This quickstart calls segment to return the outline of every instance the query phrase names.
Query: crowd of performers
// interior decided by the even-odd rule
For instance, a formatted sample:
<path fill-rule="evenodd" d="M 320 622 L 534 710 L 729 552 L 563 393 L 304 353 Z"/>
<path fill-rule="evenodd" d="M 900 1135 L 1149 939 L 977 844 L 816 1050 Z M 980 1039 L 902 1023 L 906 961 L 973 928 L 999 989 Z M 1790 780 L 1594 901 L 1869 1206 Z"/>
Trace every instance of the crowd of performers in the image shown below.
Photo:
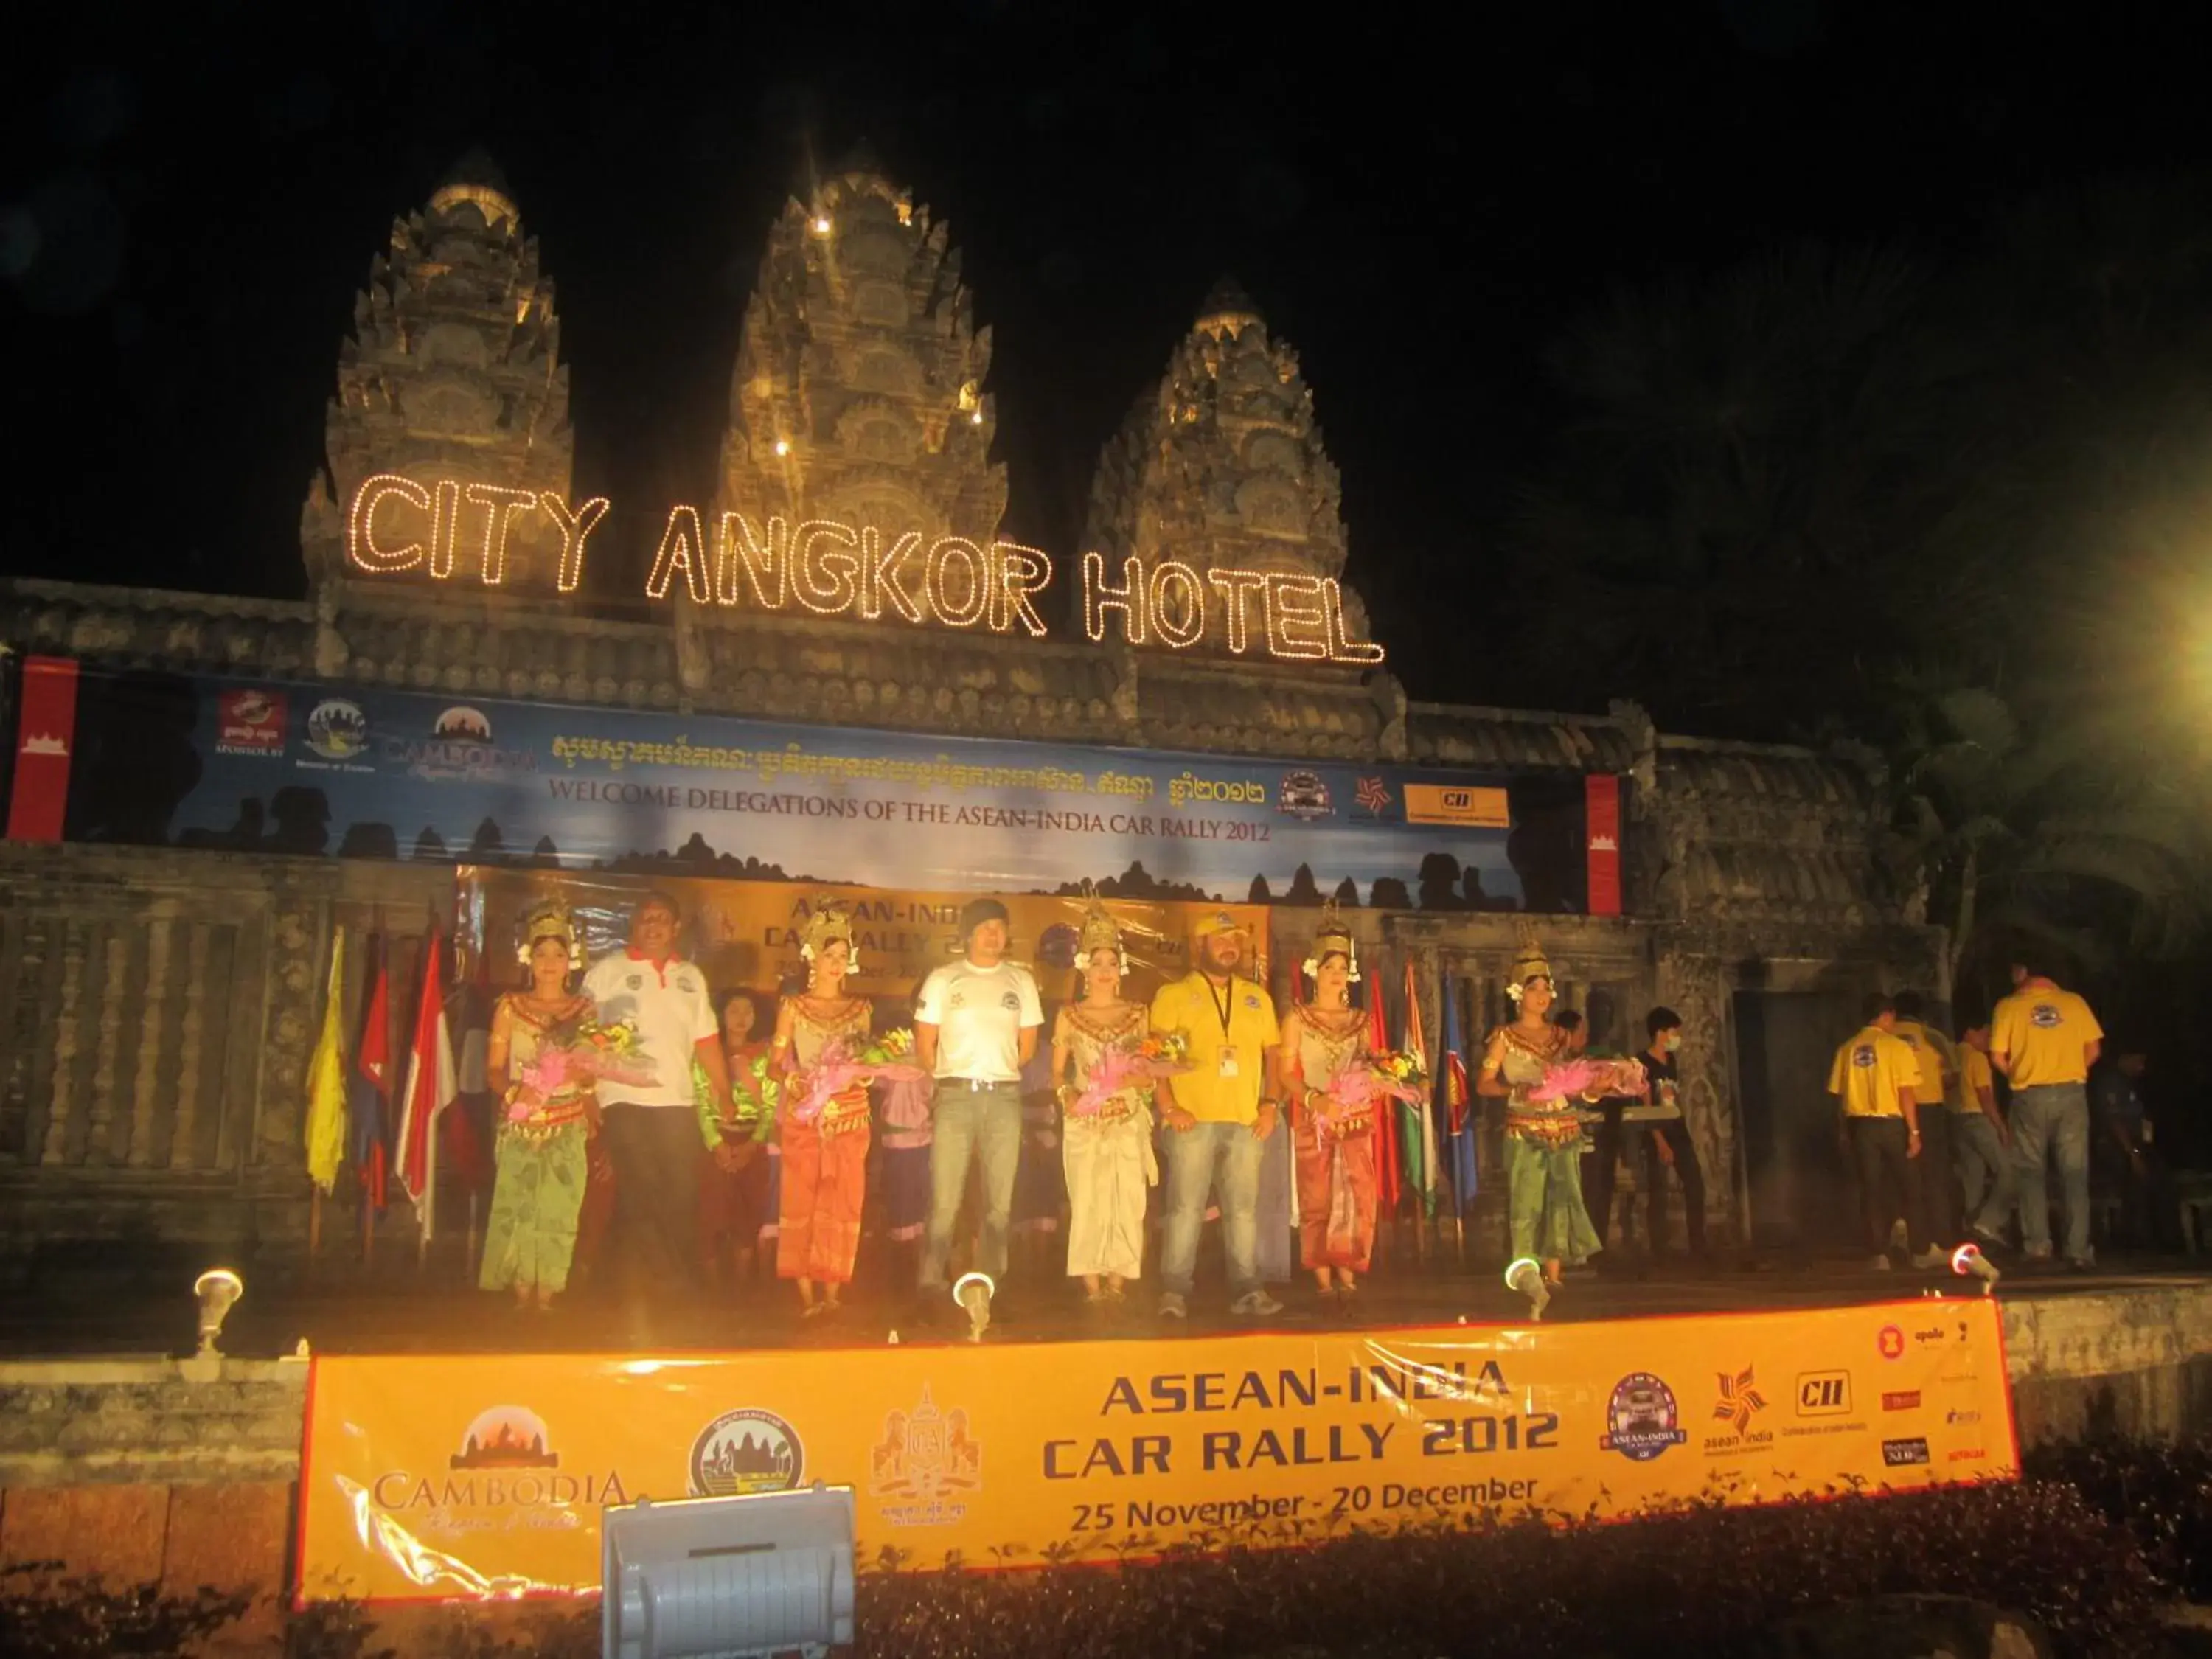
<path fill-rule="evenodd" d="M 1280 1310 L 1267 1285 L 1290 1279 L 1293 1213 L 1299 1261 L 1326 1300 L 1355 1298 L 1375 1250 L 1383 1114 L 1427 1092 L 1417 1057 L 1377 1050 L 1371 1015 L 1353 1006 L 1359 968 L 1354 936 L 1333 904 L 1325 907 L 1300 969 L 1302 997 L 1279 1020 L 1242 921 L 1227 910 L 1202 915 L 1193 931 L 1191 970 L 1143 1004 L 1123 996 L 1128 965 L 1118 923 L 1094 900 L 1079 929 L 1072 993 L 1050 1021 L 1032 970 L 1011 958 L 1008 912 L 988 897 L 964 907 L 958 957 L 930 973 L 912 1003 L 910 1025 L 878 1030 L 877 1005 L 848 988 L 860 965 L 849 912 L 826 898 L 810 908 L 790 990 L 768 1012 L 751 991 L 712 998 L 703 970 L 676 952 L 680 918 L 673 900 L 647 893 L 632 912 L 628 945 L 584 972 L 574 921 L 557 901 L 529 910 L 519 941 L 527 985 L 498 999 L 487 1058 L 501 1105 L 495 1185 L 479 1283 L 531 1309 L 551 1305 L 579 1258 L 606 1256 L 629 1295 L 687 1290 L 767 1243 L 808 1319 L 835 1313 L 853 1279 L 865 1212 L 872 1202 L 890 1239 L 907 1246 L 922 1306 L 951 1310 L 953 1262 L 1003 1281 L 1018 1214 L 1067 1223 L 1066 1269 L 1091 1304 L 1121 1304 L 1143 1272 L 1152 1233 L 1158 1316 L 1186 1317 L 1204 1221 L 1218 1214 L 1232 1314 L 1262 1318 Z M 1584 1129 L 1604 1099 L 1599 1152 L 1614 1156 L 1623 1108 L 1673 1115 L 1673 1016 L 1642 1060 L 1589 1059 L 1571 1022 L 1553 1019 L 1553 970 L 1525 924 L 1507 985 L 1516 1017 L 1488 1037 L 1474 1091 L 1502 1102 L 1512 1251 L 1549 1285 L 1601 1248 L 1583 1196 Z"/>

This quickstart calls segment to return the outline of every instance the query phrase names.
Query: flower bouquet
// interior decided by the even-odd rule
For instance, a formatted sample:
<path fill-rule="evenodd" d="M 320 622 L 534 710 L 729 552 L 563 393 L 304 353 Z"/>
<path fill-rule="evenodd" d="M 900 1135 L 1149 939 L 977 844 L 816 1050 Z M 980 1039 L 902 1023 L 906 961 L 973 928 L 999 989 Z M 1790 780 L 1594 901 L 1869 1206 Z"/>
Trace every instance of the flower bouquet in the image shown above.
<path fill-rule="evenodd" d="M 647 1086 L 658 1082 L 657 1067 L 641 1054 L 635 1023 L 626 1019 L 603 1025 L 588 1014 L 550 1028 L 536 1056 L 515 1073 L 517 1087 L 507 1109 L 509 1122 L 526 1123 L 562 1093 L 574 1093 L 600 1079 Z"/>
<path fill-rule="evenodd" d="M 878 1082 L 917 1082 L 927 1077 L 921 1067 L 903 1058 L 913 1052 L 913 1032 L 901 1027 L 871 1042 L 859 1042 L 848 1036 L 834 1038 L 822 1049 L 813 1066 L 805 1073 L 805 1090 L 792 1108 L 793 1119 L 809 1125 L 817 1121 L 832 1099 L 854 1087 Z"/>
<path fill-rule="evenodd" d="M 1339 1137 L 1361 1132 L 1377 1102 L 1385 1098 L 1411 1103 L 1421 1100 L 1429 1079 L 1420 1057 L 1407 1051 L 1389 1050 L 1371 1055 L 1363 1063 L 1347 1066 L 1338 1073 L 1311 1103 L 1316 1127 L 1323 1135 Z"/>
<path fill-rule="evenodd" d="M 1577 1097 L 1590 1101 L 1620 1097 L 1640 1098 L 1649 1095 L 1650 1080 L 1640 1061 L 1633 1058 L 1611 1059 L 1584 1056 L 1563 1064 L 1547 1066 L 1543 1080 L 1529 1090 L 1527 1097 L 1532 1103 L 1563 1102 Z"/>
<path fill-rule="evenodd" d="M 1137 1043 L 1116 1042 L 1105 1045 L 1086 1079 L 1072 1095 L 1063 1089 L 1062 1102 L 1068 1116 L 1085 1119 L 1096 1116 L 1114 1096 L 1152 1081 L 1189 1070 L 1188 1040 L 1182 1032 L 1149 1034 Z"/>

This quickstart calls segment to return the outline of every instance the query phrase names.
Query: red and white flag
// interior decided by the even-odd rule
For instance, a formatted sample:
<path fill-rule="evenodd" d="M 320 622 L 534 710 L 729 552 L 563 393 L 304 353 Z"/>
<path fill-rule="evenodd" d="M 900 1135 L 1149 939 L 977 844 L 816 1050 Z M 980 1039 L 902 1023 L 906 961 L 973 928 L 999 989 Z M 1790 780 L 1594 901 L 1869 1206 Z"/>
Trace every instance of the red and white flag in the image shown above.
<path fill-rule="evenodd" d="M 398 1139 L 398 1172 L 403 1188 L 416 1208 L 422 1237 L 427 1241 L 433 1235 L 437 1146 L 436 1119 L 458 1097 L 458 1086 L 444 1005 L 441 969 L 443 940 L 434 928 L 424 944 L 425 963 L 402 1099 Z"/>

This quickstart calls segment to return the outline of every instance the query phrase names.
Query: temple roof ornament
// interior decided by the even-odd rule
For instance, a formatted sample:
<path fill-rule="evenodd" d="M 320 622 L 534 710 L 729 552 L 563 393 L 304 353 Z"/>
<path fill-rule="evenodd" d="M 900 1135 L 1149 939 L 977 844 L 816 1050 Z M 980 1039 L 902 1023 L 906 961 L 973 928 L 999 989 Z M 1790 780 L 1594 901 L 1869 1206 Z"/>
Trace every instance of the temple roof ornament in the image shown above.
<path fill-rule="evenodd" d="M 1133 556 L 1146 573 L 1170 561 L 1189 568 L 1208 588 L 1203 630 L 1192 644 L 1202 653 L 1267 657 L 1269 642 L 1257 615 L 1236 616 L 1231 607 L 1259 611 L 1258 588 L 1214 580 L 1209 572 L 1290 574 L 1340 585 L 1348 551 L 1338 470 L 1328 457 L 1296 353 L 1272 337 L 1256 306 L 1233 280 L 1216 283 L 1158 384 L 1139 398 L 1120 431 L 1106 446 L 1096 476 L 1083 547 L 1103 558 L 1105 574 L 1117 579 Z M 1340 598 L 1346 638 L 1369 638 L 1364 605 L 1346 587 Z M 1097 638 L 1096 616 L 1080 618 Z"/>
<path fill-rule="evenodd" d="M 946 535 L 990 546 L 1006 508 L 1006 469 L 989 459 L 996 413 L 984 386 L 991 357 L 991 330 L 977 328 L 947 228 L 860 151 L 815 183 L 808 200 L 789 199 L 773 226 L 742 327 L 721 460 L 717 515 L 736 513 L 754 525 L 824 520 L 878 530 L 887 546 L 910 532 L 924 547 Z"/>
<path fill-rule="evenodd" d="M 340 344 L 337 393 L 326 410 L 326 470 L 312 480 L 301 520 L 302 554 L 317 596 L 350 576 L 374 574 L 379 582 L 553 589 L 562 542 L 558 527 L 536 504 L 545 495 L 567 503 L 573 460 L 567 368 L 560 362 L 553 289 L 501 171 L 483 151 L 471 151 L 445 176 L 423 208 L 393 221 L 388 251 L 376 258 L 355 306 L 353 335 Z M 368 492 L 368 526 L 353 522 L 364 483 L 383 477 L 398 481 L 386 493 Z"/>

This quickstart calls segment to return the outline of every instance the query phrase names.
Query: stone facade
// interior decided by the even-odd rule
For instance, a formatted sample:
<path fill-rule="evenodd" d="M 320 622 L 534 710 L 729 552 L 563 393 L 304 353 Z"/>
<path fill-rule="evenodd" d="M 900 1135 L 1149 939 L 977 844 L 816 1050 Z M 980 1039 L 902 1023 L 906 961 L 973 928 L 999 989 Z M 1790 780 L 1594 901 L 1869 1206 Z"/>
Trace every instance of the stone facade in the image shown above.
<path fill-rule="evenodd" d="M 1613 1008 L 1621 1030 L 1661 999 L 1689 1020 L 1685 1091 L 1718 1224 L 1741 1216 L 1729 1005 L 1741 989 L 1936 982 L 1936 939 L 1885 886 L 1875 857 L 1875 784 L 1842 757 L 1662 736 L 1633 704 L 1579 715 L 1413 702 L 1380 664 L 1276 655 L 1265 605 L 1326 591 L 1347 647 L 1368 638 L 1365 612 L 1350 586 L 1340 489 L 1296 356 L 1233 287 L 1218 289 L 1101 459 L 1085 546 L 1103 559 L 1223 573 L 1186 644 L 1063 623 L 1053 638 L 764 608 L 678 584 L 661 607 L 616 606 L 561 590 L 559 512 L 507 510 L 523 493 L 572 517 L 568 389 L 550 284 L 496 171 L 472 160 L 392 230 L 340 353 L 327 455 L 301 523 L 309 599 L 289 603 L 44 582 L 0 583 L 0 643 L 140 670 L 230 672 L 639 708 L 1277 758 L 1364 760 L 1549 776 L 1571 794 L 1593 773 L 1626 779 L 1625 916 L 1545 922 L 1569 1002 Z M 293 1249 L 305 1231 L 301 1088 L 330 927 L 419 916 L 452 902 L 442 867 L 108 848 L 4 848 L 0 866 L 0 1253 L 19 1261 L 69 1241 L 159 1237 L 190 1248 Z M 1006 504 L 1006 471 L 991 459 L 990 331 L 976 326 L 945 225 L 860 159 L 780 214 L 745 316 L 713 516 L 870 523 L 883 532 L 993 543 Z M 1470 1040 L 1500 1017 L 1510 923 L 1450 884 L 1425 890 L 1412 913 L 1360 917 L 1393 976 L 1410 959 L 1432 1042 L 1445 975 L 1460 988 Z M 365 529 L 345 516 L 362 479 L 389 474 L 415 489 Z M 422 543 L 415 568 L 370 571 L 404 556 L 408 537 Z"/>

